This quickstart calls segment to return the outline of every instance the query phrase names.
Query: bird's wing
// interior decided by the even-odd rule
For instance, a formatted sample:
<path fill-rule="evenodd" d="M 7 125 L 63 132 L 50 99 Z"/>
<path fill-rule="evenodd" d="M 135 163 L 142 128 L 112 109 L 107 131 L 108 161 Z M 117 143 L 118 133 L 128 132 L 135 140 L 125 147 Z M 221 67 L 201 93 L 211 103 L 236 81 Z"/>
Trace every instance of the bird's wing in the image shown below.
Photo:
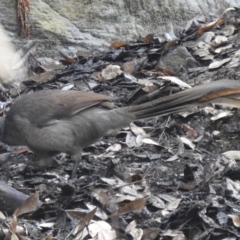
<path fill-rule="evenodd" d="M 88 92 L 72 91 L 50 90 L 42 91 L 20 97 L 11 108 L 7 116 L 8 121 L 13 121 L 16 115 L 21 118 L 26 119 L 33 124 L 39 127 L 43 127 L 47 125 L 53 124 L 59 120 L 66 119 L 86 109 L 88 109 L 94 106 L 104 107 L 111 108 L 112 105 L 110 97 L 104 95 L 93 93 Z M 23 109 L 28 109 L 24 112 Z"/>

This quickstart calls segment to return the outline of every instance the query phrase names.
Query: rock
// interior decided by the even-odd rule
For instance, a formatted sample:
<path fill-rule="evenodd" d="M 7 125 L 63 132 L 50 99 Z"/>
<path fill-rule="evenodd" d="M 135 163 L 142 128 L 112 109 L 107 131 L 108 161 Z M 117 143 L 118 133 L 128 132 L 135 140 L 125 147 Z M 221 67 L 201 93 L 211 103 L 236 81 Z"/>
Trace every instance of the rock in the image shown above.
<path fill-rule="evenodd" d="M 66 1 L 62 0 L 35 0 L 30 2 L 30 11 L 28 20 L 30 27 L 30 39 L 35 39 L 38 43 L 37 51 L 39 56 L 44 57 L 54 57 L 61 50 L 65 49 L 66 53 L 74 53 L 78 50 L 84 52 L 91 52 L 105 50 L 113 42 L 117 40 L 128 41 L 143 37 L 150 33 L 159 34 L 158 38 L 166 35 L 164 33 L 177 32 L 186 22 L 194 16 L 204 14 L 208 16 L 210 12 L 216 16 L 229 6 L 240 6 L 239 0 L 233 0 L 215 1 L 211 0 L 195 1 L 188 0 L 164 1 L 155 0 L 137 1 L 126 0 L 112 1 L 108 0 L 100 1 L 80 1 L 70 0 Z M 19 36 L 19 24 L 17 18 L 16 1 L 0 0 L 0 7 L 1 12 L 0 21 L 17 47 L 18 48 L 27 42 Z"/>
<path fill-rule="evenodd" d="M 166 55 L 162 56 L 159 62 L 157 67 L 165 68 L 175 73 L 177 73 L 181 67 L 188 68 L 197 67 L 201 66 L 199 64 L 192 56 L 185 47 L 181 46 L 179 46 L 174 49 L 168 52 Z"/>

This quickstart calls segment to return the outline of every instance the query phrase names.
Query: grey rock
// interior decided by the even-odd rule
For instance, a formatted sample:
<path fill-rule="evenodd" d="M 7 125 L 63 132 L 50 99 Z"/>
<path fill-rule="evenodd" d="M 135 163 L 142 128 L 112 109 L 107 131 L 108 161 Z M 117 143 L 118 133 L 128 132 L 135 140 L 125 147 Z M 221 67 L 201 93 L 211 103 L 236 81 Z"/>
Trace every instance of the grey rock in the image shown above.
<path fill-rule="evenodd" d="M 189 68 L 201 66 L 199 64 L 192 56 L 185 47 L 179 46 L 174 49 L 170 51 L 165 55 L 161 57 L 159 61 L 158 66 L 159 67 L 165 68 L 175 73 L 177 73 L 181 67 L 185 68 Z"/>
<path fill-rule="evenodd" d="M 198 1 L 184 0 L 149 0 L 141 1 L 121 0 L 117 1 L 107 0 L 78 1 L 72 0 L 32 0 L 30 4 L 29 25 L 30 23 L 30 38 L 38 42 L 38 46 L 37 51 L 39 56 L 46 57 L 52 57 L 56 55 L 58 51 L 65 49 L 66 53 L 79 51 L 86 52 L 91 52 L 105 50 L 112 42 L 117 40 L 126 41 L 144 37 L 146 34 L 153 33 L 159 37 L 165 37 L 167 32 L 171 35 L 185 25 L 188 20 L 197 15 L 204 15 L 209 16 L 209 13 L 217 16 L 230 6 L 240 6 L 239 0 L 223 0 L 219 1 L 207 0 Z M 0 0 L 0 12 L 1 10 L 0 22 L 7 31 L 17 48 L 27 42 L 19 36 L 19 26 L 18 26 L 16 2 L 7 0 Z"/>

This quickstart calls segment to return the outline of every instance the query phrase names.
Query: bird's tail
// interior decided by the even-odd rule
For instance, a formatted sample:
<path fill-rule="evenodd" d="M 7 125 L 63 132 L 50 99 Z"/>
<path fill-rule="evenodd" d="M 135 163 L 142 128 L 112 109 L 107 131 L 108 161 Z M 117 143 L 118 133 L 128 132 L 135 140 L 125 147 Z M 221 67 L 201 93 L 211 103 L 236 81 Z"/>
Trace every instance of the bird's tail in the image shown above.
<path fill-rule="evenodd" d="M 211 82 L 188 89 L 178 93 L 174 94 L 141 104 L 137 105 L 133 105 L 127 108 L 129 113 L 134 116 L 135 119 L 144 119 L 159 116 L 165 115 L 178 112 L 197 106 L 204 106 L 210 103 L 213 103 L 221 105 L 225 105 L 240 108 L 240 100 L 236 97 L 240 97 L 240 82 L 232 80 L 221 80 L 219 81 Z"/>

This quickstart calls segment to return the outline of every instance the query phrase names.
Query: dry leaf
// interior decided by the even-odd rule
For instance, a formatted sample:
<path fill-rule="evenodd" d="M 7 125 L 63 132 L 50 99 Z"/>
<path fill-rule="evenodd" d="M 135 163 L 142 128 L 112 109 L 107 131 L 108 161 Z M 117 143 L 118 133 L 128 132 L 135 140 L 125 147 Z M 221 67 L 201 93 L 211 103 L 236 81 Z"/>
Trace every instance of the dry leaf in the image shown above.
<path fill-rule="evenodd" d="M 37 74 L 33 72 L 29 72 L 28 75 L 29 79 L 36 82 L 43 82 L 47 81 L 53 77 L 55 73 L 55 72 L 51 70 L 52 71 L 48 71 L 40 74 Z"/>
<path fill-rule="evenodd" d="M 215 21 L 208 24 L 198 29 L 196 32 L 197 35 L 201 35 L 206 32 L 210 30 L 215 26 L 217 25 L 221 25 L 224 21 L 224 19 L 225 18 L 221 17 Z"/>
<path fill-rule="evenodd" d="M 158 70 L 162 72 L 164 76 L 175 76 L 176 74 L 172 71 L 168 69 L 163 67 L 158 66 L 157 65 L 156 70 Z"/>
<path fill-rule="evenodd" d="M 126 204 L 122 207 L 120 208 L 115 212 L 111 214 L 112 218 L 113 216 L 117 216 L 125 214 L 131 212 L 137 211 L 141 211 L 142 209 L 145 205 L 147 201 L 148 200 L 142 199 L 140 200 L 136 200 Z"/>
<path fill-rule="evenodd" d="M 116 232 L 115 231 L 111 226 L 111 225 L 106 222 L 102 221 L 92 221 L 90 225 L 88 227 L 90 236 L 94 238 L 96 236 L 98 236 L 94 239 L 101 240 L 116 240 L 117 238 Z"/>
<path fill-rule="evenodd" d="M 211 45 L 214 46 L 219 46 L 227 43 L 228 42 L 228 38 L 224 36 L 219 35 L 217 36 L 216 36 Z"/>
<path fill-rule="evenodd" d="M 143 235 L 143 230 L 140 228 L 133 228 L 130 232 L 130 234 L 133 238 L 135 240 L 141 240 Z"/>
<path fill-rule="evenodd" d="M 6 235 L 5 240 L 8 240 L 15 239 L 20 240 L 21 238 L 20 236 L 20 239 L 18 239 L 16 235 L 17 233 L 17 219 L 16 215 L 13 215 L 13 218 L 10 224 L 8 232 Z"/>
<path fill-rule="evenodd" d="M 194 150 L 196 146 L 194 145 L 196 144 L 192 143 L 192 141 L 185 137 L 180 137 L 180 140 L 186 145 L 190 148 Z"/>
<path fill-rule="evenodd" d="M 61 52 L 60 51 L 60 55 L 65 59 L 64 63 L 70 65 L 76 62 L 75 59 L 72 58 L 66 55 Z M 62 62 L 61 60 L 60 62 Z"/>
<path fill-rule="evenodd" d="M 144 229 L 143 231 L 143 235 L 141 240 L 152 240 L 156 239 L 156 238 L 160 232 L 160 229 L 158 228 L 152 227 L 150 228 Z"/>
<path fill-rule="evenodd" d="M 116 49 L 123 47 L 127 47 L 129 45 L 125 43 L 120 41 L 116 41 L 112 43 L 109 48 Z"/>
<path fill-rule="evenodd" d="M 171 211 L 173 211 L 177 209 L 181 201 L 181 199 L 177 199 L 171 202 L 167 205 L 166 210 Z"/>
<path fill-rule="evenodd" d="M 65 211 L 70 219 L 75 219 L 79 220 L 83 219 L 86 215 L 87 213 L 85 211 L 77 210 L 65 210 Z"/>
<path fill-rule="evenodd" d="M 138 223 L 134 220 L 132 221 L 128 224 L 128 225 L 125 230 L 126 233 L 129 233 L 132 229 L 136 228 L 137 224 Z"/>
<path fill-rule="evenodd" d="M 95 197 L 101 204 L 106 205 L 107 205 L 109 201 L 108 196 L 103 190 L 99 189 L 94 189 L 92 193 L 93 197 Z"/>
<path fill-rule="evenodd" d="M 134 71 L 137 64 L 137 59 L 134 59 L 131 61 L 123 63 L 122 67 L 124 72 L 129 74 L 133 74 Z"/>
<path fill-rule="evenodd" d="M 145 43 L 149 43 L 153 42 L 154 36 L 153 34 L 147 34 L 144 38 L 143 40 Z"/>
<path fill-rule="evenodd" d="M 15 211 L 13 215 L 17 217 L 23 214 L 32 212 L 37 209 L 39 198 L 39 192 L 37 192 L 33 194 L 24 201 Z"/>
<path fill-rule="evenodd" d="M 137 136 L 137 135 L 146 136 L 147 135 L 145 131 L 140 127 L 139 127 L 135 124 L 134 123 L 130 123 L 130 128 L 133 133 Z"/>
<path fill-rule="evenodd" d="M 222 154 L 222 155 L 231 161 L 235 164 L 236 164 L 236 160 L 240 160 L 240 151 L 228 151 L 223 153 Z"/>
<path fill-rule="evenodd" d="M 52 240 L 53 238 L 53 234 L 51 234 L 53 233 L 49 234 L 40 240 Z"/>
<path fill-rule="evenodd" d="M 227 58 L 219 61 L 216 61 L 210 64 L 209 67 L 210 70 L 215 69 L 216 69 L 227 63 L 231 61 L 231 58 Z"/>
<path fill-rule="evenodd" d="M 216 115 L 212 117 L 211 118 L 212 121 L 214 121 L 224 118 L 229 117 L 233 115 L 233 113 L 229 111 L 222 111 L 220 112 Z"/>
<path fill-rule="evenodd" d="M 104 80 L 109 80 L 113 79 L 119 75 L 122 74 L 122 70 L 120 70 L 120 66 L 116 65 L 111 65 L 113 64 L 109 65 L 104 69 L 102 70 L 101 75 Z"/>
<path fill-rule="evenodd" d="M 94 208 L 94 209 L 85 215 L 75 228 L 73 232 L 74 236 L 75 235 L 79 232 L 86 226 L 88 225 L 93 218 L 97 210 L 97 207 Z"/>
<path fill-rule="evenodd" d="M 50 229 L 54 227 L 53 226 L 56 224 L 53 222 L 48 222 L 46 223 L 41 223 L 37 226 L 40 228 Z"/>
<path fill-rule="evenodd" d="M 117 151 L 121 150 L 122 147 L 121 144 L 116 143 L 112 145 L 106 149 L 106 152 L 111 152 L 109 151 L 115 152 L 119 152 Z"/>
<path fill-rule="evenodd" d="M 177 85 L 182 89 L 188 88 L 192 88 L 191 86 L 183 81 L 176 77 L 170 76 L 160 76 L 162 77 L 158 77 L 158 79 L 162 79 L 163 80 L 168 81 Z"/>
<path fill-rule="evenodd" d="M 157 88 L 157 86 L 152 84 L 153 85 L 149 85 L 141 89 L 145 92 L 150 93 L 154 92 Z"/>
<path fill-rule="evenodd" d="M 232 220 L 235 227 L 236 227 L 240 228 L 240 217 L 236 215 L 228 215 Z"/>
<path fill-rule="evenodd" d="M 186 136 L 190 138 L 195 138 L 199 135 L 198 134 L 195 129 L 191 128 L 190 126 L 186 124 L 182 124 L 182 127 L 186 133 Z"/>

